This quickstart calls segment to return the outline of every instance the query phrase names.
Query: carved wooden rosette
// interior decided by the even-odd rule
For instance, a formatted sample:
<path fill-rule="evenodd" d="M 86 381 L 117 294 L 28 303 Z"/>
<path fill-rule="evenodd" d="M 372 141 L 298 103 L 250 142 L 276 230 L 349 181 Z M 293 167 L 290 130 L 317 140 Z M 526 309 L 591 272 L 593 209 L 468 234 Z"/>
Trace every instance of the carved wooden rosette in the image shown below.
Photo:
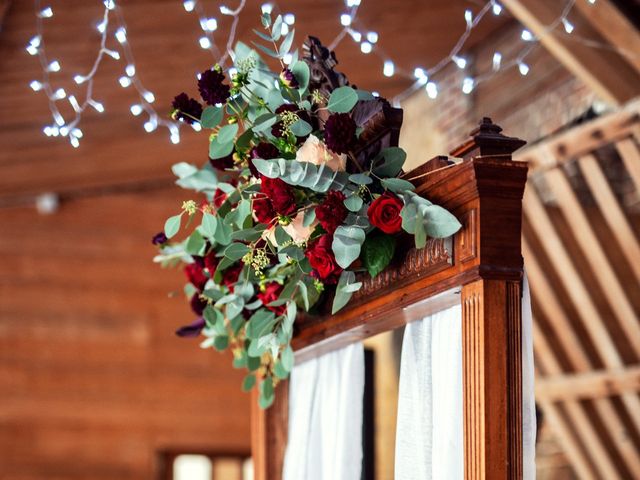
<path fill-rule="evenodd" d="M 362 289 L 344 309 L 332 316 L 300 319 L 292 342 L 297 362 L 398 327 L 450 306 L 462 303 L 463 319 L 463 394 L 465 479 L 522 479 L 521 291 L 522 268 L 521 233 L 522 197 L 527 174 L 527 164 L 511 161 L 511 152 L 523 144 L 522 140 L 501 136 L 500 128 L 485 118 L 469 140 L 451 153 L 464 160 L 445 169 L 450 163 L 441 156 L 404 176 L 416 186 L 415 192 L 446 208 L 460 219 L 464 227 L 451 239 L 430 239 L 425 250 L 408 249 L 404 257 L 373 279 L 364 279 Z M 263 432 L 263 436 L 254 436 L 257 456 L 269 454 L 271 458 L 256 458 L 256 480 L 279 479 L 286 441 L 280 433 L 275 438 L 267 432 L 271 428 L 286 433 L 286 405 L 279 403 L 277 407 L 254 416 L 254 430 Z M 268 453 L 263 445 L 266 441 L 270 444 Z"/>

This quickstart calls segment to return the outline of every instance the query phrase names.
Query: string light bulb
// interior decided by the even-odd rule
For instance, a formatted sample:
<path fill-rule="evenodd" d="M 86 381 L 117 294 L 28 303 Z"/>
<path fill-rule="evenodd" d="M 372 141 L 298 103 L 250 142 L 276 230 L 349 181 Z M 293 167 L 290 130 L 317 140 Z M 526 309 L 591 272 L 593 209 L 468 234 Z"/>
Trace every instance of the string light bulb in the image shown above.
<path fill-rule="evenodd" d="M 295 21 L 295 15 L 292 13 L 288 13 L 283 16 L 283 18 L 284 22 L 289 25 L 294 25 Z"/>
<path fill-rule="evenodd" d="M 139 116 L 143 111 L 143 107 L 139 104 L 133 104 L 135 105 L 131 105 L 130 110 L 133 116 Z"/>
<path fill-rule="evenodd" d="M 365 54 L 367 54 L 371 53 L 373 46 L 372 48 L 372 44 L 367 41 L 363 41 L 360 45 L 361 52 Z"/>
<path fill-rule="evenodd" d="M 119 84 L 120 82 L 121 87 L 125 88 L 129 87 L 132 83 L 132 79 L 126 76 L 121 76 L 119 79 Z"/>
<path fill-rule="evenodd" d="M 46 6 L 48 7 L 43 8 L 39 13 L 40 18 L 51 18 L 53 15 L 53 11 L 51 7 L 50 6 Z"/>
<path fill-rule="evenodd" d="M 529 30 L 525 29 L 523 29 L 521 33 L 521 39 L 528 42 L 534 40 L 534 36 L 533 35 Z"/>
<path fill-rule="evenodd" d="M 468 94 L 472 92 L 475 86 L 475 82 L 473 78 L 469 77 L 465 77 L 463 80 L 462 87 L 462 91 L 464 94 Z"/>
<path fill-rule="evenodd" d="M 126 30 L 121 27 L 117 29 L 115 33 L 115 37 L 119 43 L 123 44 L 127 41 L 127 37 Z"/>
<path fill-rule="evenodd" d="M 367 33 L 366 37 L 368 42 L 374 44 L 378 41 L 379 37 L 378 33 L 374 31 L 371 31 Z"/>
<path fill-rule="evenodd" d="M 362 39 L 362 35 L 360 32 L 353 30 L 349 30 L 349 33 L 355 42 L 359 43 Z"/>
<path fill-rule="evenodd" d="M 392 77 L 394 75 L 395 71 L 395 67 L 393 61 L 389 60 L 385 60 L 383 68 L 383 72 L 384 76 L 388 77 Z"/>
<path fill-rule="evenodd" d="M 200 36 L 199 43 L 201 48 L 203 49 L 207 49 L 211 48 L 211 42 L 209 38 L 205 36 L 201 37 Z"/>
<path fill-rule="evenodd" d="M 31 81 L 29 85 L 33 91 L 38 92 L 36 91 L 40 91 L 43 87 L 43 85 L 40 81 L 34 80 L 32 81 Z"/>
<path fill-rule="evenodd" d="M 432 81 L 430 81 L 426 83 L 425 89 L 427 94 L 429 98 L 434 99 L 436 99 L 438 94 L 438 89 L 436 83 Z"/>
<path fill-rule="evenodd" d="M 502 59 L 502 55 L 500 52 L 496 52 L 493 54 L 492 63 L 492 67 L 493 71 L 498 71 L 500 68 Z"/>
<path fill-rule="evenodd" d="M 186 12 L 191 12 L 194 10 L 195 6 L 195 1 L 193 0 L 185 0 L 183 3 L 183 8 L 184 8 Z"/>
<path fill-rule="evenodd" d="M 350 14 L 341 14 L 340 18 L 340 22 L 342 26 L 350 26 L 352 21 L 352 18 Z"/>
<path fill-rule="evenodd" d="M 466 59 L 462 57 L 455 55 L 452 56 L 452 61 L 455 63 L 458 68 L 463 69 L 466 67 L 467 63 Z"/>
<path fill-rule="evenodd" d="M 502 7 L 499 3 L 494 0 L 492 4 L 492 11 L 495 16 L 496 16 L 500 15 L 502 11 Z"/>
<path fill-rule="evenodd" d="M 566 32 L 566 33 L 570 34 L 573 32 L 574 28 L 573 24 L 569 22 L 566 18 L 563 18 L 562 20 L 563 26 Z"/>
<path fill-rule="evenodd" d="M 208 18 L 202 19 L 200 22 L 202 30 L 208 32 L 212 32 L 216 30 L 217 30 L 218 26 L 216 18 L 210 17 Z"/>
<path fill-rule="evenodd" d="M 59 72 L 61 69 L 61 65 L 59 61 L 55 60 L 48 65 L 47 70 L 51 72 Z"/>
<path fill-rule="evenodd" d="M 518 67 L 519 71 L 522 76 L 526 76 L 529 72 L 530 69 L 528 65 L 525 63 L 521 61 L 518 62 Z"/>
<path fill-rule="evenodd" d="M 467 29 L 468 29 L 472 28 L 473 24 L 473 14 L 471 10 L 470 9 L 466 9 L 468 10 L 465 10 L 464 17 L 467 25 Z"/>
<path fill-rule="evenodd" d="M 270 3 L 263 3 L 261 7 L 261 12 L 264 14 L 271 14 L 273 9 L 273 5 Z"/>

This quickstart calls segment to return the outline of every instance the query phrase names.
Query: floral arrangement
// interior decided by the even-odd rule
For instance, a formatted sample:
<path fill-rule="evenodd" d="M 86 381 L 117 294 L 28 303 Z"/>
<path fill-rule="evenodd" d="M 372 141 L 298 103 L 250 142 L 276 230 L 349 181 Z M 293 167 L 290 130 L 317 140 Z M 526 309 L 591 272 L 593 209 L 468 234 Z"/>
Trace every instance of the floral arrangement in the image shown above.
<path fill-rule="evenodd" d="M 256 51 L 241 43 L 236 46 L 234 67 L 225 73 L 219 65 L 198 75 L 198 90 L 205 105 L 183 93 L 174 98 L 172 116 L 209 134 L 209 162 L 201 167 L 182 162 L 172 166 L 179 186 L 201 193 L 203 199 L 184 201 L 181 213 L 167 219 L 163 231 L 152 240 L 161 250 L 155 260 L 165 266 L 183 264 L 188 281 L 184 290 L 197 319 L 177 331 L 178 336 L 205 336 L 201 347 L 232 351 L 234 367 L 248 369 L 242 389 L 259 388 L 259 405 L 266 409 L 273 401 L 276 382 L 289 376 L 295 359 L 290 343 L 299 309 L 314 313 L 330 302 L 332 314 L 343 308 L 361 285 L 356 274 L 376 276 L 392 261 L 399 236 L 413 235 L 417 249 L 425 246 L 427 237 L 449 237 L 461 226 L 449 212 L 414 193 L 412 183 L 399 178 L 406 155 L 402 149 L 365 140 L 379 125 L 366 112 L 382 112 L 390 107 L 385 100 L 346 84 L 328 91 L 314 84 L 307 58 L 298 60 L 298 51 L 290 52 L 294 32 L 281 36 L 282 18 L 262 15 L 263 31 L 254 31 L 264 43 L 254 43 L 257 49 L 280 62 L 280 74 L 272 73 Z M 182 228 L 185 238 L 180 242 L 173 240 Z M 325 61 L 336 59 L 324 49 Z M 289 67 L 282 61 L 290 57 Z"/>

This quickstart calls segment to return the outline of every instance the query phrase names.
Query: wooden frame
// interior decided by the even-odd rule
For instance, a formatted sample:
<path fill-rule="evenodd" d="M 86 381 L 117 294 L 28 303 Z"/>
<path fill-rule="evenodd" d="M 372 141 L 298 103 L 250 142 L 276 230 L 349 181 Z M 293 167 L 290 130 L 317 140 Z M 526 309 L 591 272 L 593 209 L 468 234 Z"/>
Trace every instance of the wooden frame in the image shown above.
<path fill-rule="evenodd" d="M 520 312 L 522 270 L 521 239 L 522 198 L 527 175 L 527 163 L 511 161 L 511 153 L 525 143 L 520 140 L 503 136 L 500 128 L 485 117 L 470 139 L 450 154 L 464 159 L 455 165 L 440 156 L 404 176 L 416 185 L 416 192 L 452 211 L 463 222 L 463 229 L 451 239 L 429 239 L 426 248 L 420 250 L 410 249 L 403 260 L 387 269 L 374 279 L 366 279 L 362 288 L 345 309 L 333 316 L 299 319 L 293 343 L 298 362 L 382 332 L 391 330 L 449 306 L 461 303 L 463 315 L 463 367 L 465 479 L 516 479 L 522 477 L 521 321 Z M 252 442 L 256 480 L 276 480 L 281 478 L 287 432 L 288 388 L 286 382 L 279 385 L 275 403 L 269 410 L 262 411 L 256 406 L 252 414 Z"/>

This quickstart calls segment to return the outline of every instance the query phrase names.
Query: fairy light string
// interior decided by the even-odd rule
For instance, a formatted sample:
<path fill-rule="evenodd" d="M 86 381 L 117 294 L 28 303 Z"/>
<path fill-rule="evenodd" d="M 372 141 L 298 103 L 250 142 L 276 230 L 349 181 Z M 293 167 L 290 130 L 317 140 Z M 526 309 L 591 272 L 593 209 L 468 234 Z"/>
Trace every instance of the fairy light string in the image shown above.
<path fill-rule="evenodd" d="M 100 34 L 100 45 L 91 69 L 85 74 L 77 73 L 72 77 L 76 84 L 85 86 L 84 99 L 80 102 L 76 96 L 52 85 L 52 74 L 63 70 L 60 61 L 49 57 L 45 48 L 44 31 L 45 22 L 55 16 L 52 7 L 43 5 L 42 0 L 34 0 L 36 19 L 36 34 L 26 47 L 28 53 L 38 58 L 42 71 L 41 79 L 30 81 L 30 87 L 36 92 L 42 91 L 47 98 L 53 122 L 43 128 L 44 135 L 67 137 L 72 146 L 79 147 L 83 133 L 79 126 L 82 116 L 89 107 L 100 113 L 105 111 L 104 105 L 94 97 L 93 82 L 101 64 L 108 57 L 117 61 L 124 57 L 126 64 L 118 82 L 122 88 L 133 87 L 139 100 L 128 108 L 133 116 L 146 118 L 143 124 L 145 132 L 152 133 L 160 127 L 168 129 L 170 141 L 175 144 L 180 143 L 180 129 L 184 124 L 158 112 L 154 107 L 155 95 L 141 81 L 127 33 L 127 26 L 121 9 L 114 0 L 103 0 L 104 10 L 97 29 Z M 373 30 L 368 30 L 357 16 L 362 0 L 344 0 L 346 9 L 338 14 L 341 29 L 328 48 L 334 49 L 349 36 L 365 55 L 372 53 L 382 61 L 382 74 L 387 77 L 399 76 L 411 80 L 411 85 L 392 99 L 396 106 L 422 88 L 432 100 L 438 97 L 438 84 L 433 78 L 451 63 L 467 73 L 472 62 L 461 53 L 473 30 L 487 14 L 499 15 L 505 10 L 497 0 L 490 0 L 475 14 L 467 8 L 464 13 L 465 29 L 450 51 L 429 69 L 418 65 L 412 72 L 398 67 L 379 42 L 379 34 Z M 546 26 L 538 38 L 526 29 L 522 29 L 520 37 L 526 45 L 506 61 L 501 52 L 494 52 L 489 70 L 476 75 L 466 75 L 462 80 L 460 87 L 463 94 L 469 94 L 481 83 L 508 69 L 517 67 L 521 75 L 529 75 L 531 68 L 526 62 L 527 56 L 539 46 L 541 37 L 558 32 L 564 33 L 571 40 L 590 47 L 614 51 L 629 58 L 638 58 L 638 54 L 580 36 L 568 17 L 577 1 L 585 1 L 594 6 L 597 0 L 568 0 L 559 17 Z M 227 38 L 219 47 L 214 36 L 219 27 L 217 18 L 207 15 L 203 0 L 181 0 L 184 10 L 197 16 L 202 34 L 198 40 L 200 47 L 210 52 L 214 61 L 232 72 L 232 66 L 224 66 L 234 57 L 233 48 L 240 16 L 246 5 L 246 0 L 240 0 L 234 9 L 221 4 L 219 13 L 231 21 Z M 294 13 L 283 13 L 282 34 L 286 34 L 296 21 Z M 65 98 L 74 111 L 72 120 L 66 120 L 59 107 Z M 112 32 L 119 50 L 106 46 Z M 274 7 L 272 3 L 264 3 L 260 9 L 270 14 Z M 198 131 L 201 125 L 194 123 L 192 127 Z M 286 64 L 291 60 L 284 58 Z"/>

